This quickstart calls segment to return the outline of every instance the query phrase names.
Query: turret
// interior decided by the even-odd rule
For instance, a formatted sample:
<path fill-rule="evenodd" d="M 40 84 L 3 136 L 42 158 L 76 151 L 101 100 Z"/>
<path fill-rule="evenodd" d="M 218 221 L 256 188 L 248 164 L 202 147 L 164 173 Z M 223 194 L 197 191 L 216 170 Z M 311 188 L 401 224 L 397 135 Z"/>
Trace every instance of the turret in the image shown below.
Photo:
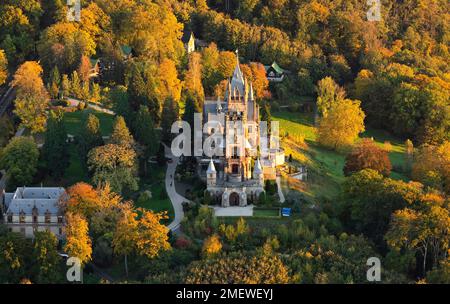
<path fill-rule="evenodd" d="M 207 186 L 215 186 L 216 184 L 216 180 L 217 172 L 216 170 L 213 162 L 211 158 L 207 171 L 206 170 L 207 178 Z"/>
<path fill-rule="evenodd" d="M 264 184 L 264 177 L 262 167 L 259 158 L 258 158 L 255 164 L 255 166 L 253 172 L 253 179 L 257 181 L 262 187 Z"/>

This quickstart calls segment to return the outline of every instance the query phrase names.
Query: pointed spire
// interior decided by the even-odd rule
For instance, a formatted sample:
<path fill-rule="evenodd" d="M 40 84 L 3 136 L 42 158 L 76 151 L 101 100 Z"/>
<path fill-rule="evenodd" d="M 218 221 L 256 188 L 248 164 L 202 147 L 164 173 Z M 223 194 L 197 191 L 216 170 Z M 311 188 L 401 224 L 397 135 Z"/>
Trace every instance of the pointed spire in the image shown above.
<path fill-rule="evenodd" d="M 255 164 L 254 170 L 253 172 L 254 176 L 257 174 L 262 174 L 262 168 L 259 158 L 258 158 L 256 163 Z"/>
<path fill-rule="evenodd" d="M 250 83 L 249 98 L 250 101 L 253 101 L 254 99 L 254 95 L 252 83 Z"/>
<path fill-rule="evenodd" d="M 212 157 L 211 159 L 207 170 L 207 174 L 216 173 L 216 170 L 214 164 L 212 160 Z"/>

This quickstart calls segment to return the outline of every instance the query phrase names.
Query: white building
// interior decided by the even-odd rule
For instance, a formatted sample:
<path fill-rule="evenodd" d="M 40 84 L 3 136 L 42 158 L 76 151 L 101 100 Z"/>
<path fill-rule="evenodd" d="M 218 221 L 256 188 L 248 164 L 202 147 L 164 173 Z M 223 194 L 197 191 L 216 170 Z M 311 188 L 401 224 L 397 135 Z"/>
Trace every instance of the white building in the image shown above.
<path fill-rule="evenodd" d="M 18 187 L 14 193 L 3 193 L 2 199 L 3 219 L 7 227 L 13 232 L 21 233 L 26 237 L 33 238 L 35 231 L 43 231 L 47 230 L 55 234 L 58 239 L 64 238 L 64 218 L 62 213 L 60 212 L 59 203 L 61 197 L 66 194 L 65 189 L 61 187 L 57 188 L 29 187 Z"/>

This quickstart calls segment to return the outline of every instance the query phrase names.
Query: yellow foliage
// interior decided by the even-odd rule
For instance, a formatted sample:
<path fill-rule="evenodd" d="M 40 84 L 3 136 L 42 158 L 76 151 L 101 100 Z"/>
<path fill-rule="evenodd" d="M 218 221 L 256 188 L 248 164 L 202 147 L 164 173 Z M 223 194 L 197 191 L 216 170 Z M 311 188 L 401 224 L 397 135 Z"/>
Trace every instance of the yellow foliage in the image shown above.
<path fill-rule="evenodd" d="M 322 118 L 320 121 L 318 129 L 318 141 L 324 146 L 335 150 L 339 150 L 351 146 L 358 137 L 359 134 L 365 130 L 364 123 L 365 114 L 360 107 L 360 101 L 354 101 L 347 99 L 333 103 L 327 116 Z"/>
<path fill-rule="evenodd" d="M 66 215 L 66 225 L 65 229 L 66 233 L 66 244 L 64 248 L 68 255 L 72 257 L 77 257 L 83 264 L 91 260 L 92 250 L 92 243 L 88 233 L 89 230 L 87 221 L 80 215 L 74 213 L 68 212 Z"/>
<path fill-rule="evenodd" d="M 220 239 L 218 235 L 214 234 L 206 239 L 204 242 L 202 249 L 202 251 L 206 256 L 210 256 L 216 254 L 220 252 L 222 248 L 222 243 L 221 245 Z"/>

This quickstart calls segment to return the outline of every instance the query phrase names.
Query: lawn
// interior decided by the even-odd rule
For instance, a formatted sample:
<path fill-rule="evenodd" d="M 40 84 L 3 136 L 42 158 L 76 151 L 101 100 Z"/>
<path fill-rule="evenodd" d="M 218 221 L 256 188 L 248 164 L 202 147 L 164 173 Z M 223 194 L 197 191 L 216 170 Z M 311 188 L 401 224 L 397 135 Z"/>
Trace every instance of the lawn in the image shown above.
<path fill-rule="evenodd" d="M 108 136 L 111 134 L 112 130 L 114 116 L 106 113 L 100 112 L 90 109 L 84 109 L 86 110 L 65 113 L 63 120 L 68 134 L 74 135 L 79 134 L 84 121 L 89 114 L 93 114 L 99 118 L 100 124 L 100 129 L 102 136 Z"/>
<path fill-rule="evenodd" d="M 282 142 L 282 146 L 285 150 L 286 156 L 292 155 L 293 160 L 308 166 L 308 181 L 302 191 L 306 196 L 314 199 L 321 196 L 332 200 L 340 191 L 340 185 L 344 179 L 343 170 L 345 162 L 345 154 L 323 148 L 316 142 L 316 129 L 314 126 L 314 120 L 312 114 L 297 113 L 282 111 L 272 114 L 272 120 L 279 121 L 280 129 L 280 136 L 286 136 Z M 404 161 L 403 154 L 405 150 L 404 144 L 399 140 L 388 133 L 378 130 L 373 130 L 369 129 L 360 136 L 363 137 L 373 137 L 376 143 L 380 146 L 384 145 L 385 141 L 390 142 L 392 148 L 389 155 L 394 169 L 390 176 L 396 179 L 408 180 L 402 173 L 400 169 L 404 167 Z"/>
<path fill-rule="evenodd" d="M 167 211 L 168 213 L 169 219 L 164 221 L 165 225 L 169 223 L 174 219 L 174 210 L 170 200 L 165 192 L 165 167 L 158 167 L 154 166 L 154 167 L 149 168 L 149 177 L 141 179 L 140 187 L 139 191 L 142 192 L 148 190 L 151 192 L 152 196 L 150 199 L 144 201 L 136 199 L 135 202 L 135 206 L 138 208 L 144 208 L 156 212 Z"/>
<path fill-rule="evenodd" d="M 280 212 L 279 208 L 273 209 L 275 208 L 268 209 L 258 208 L 254 208 L 253 211 L 253 216 L 256 217 L 262 217 L 267 218 L 276 217 L 280 217 Z"/>

